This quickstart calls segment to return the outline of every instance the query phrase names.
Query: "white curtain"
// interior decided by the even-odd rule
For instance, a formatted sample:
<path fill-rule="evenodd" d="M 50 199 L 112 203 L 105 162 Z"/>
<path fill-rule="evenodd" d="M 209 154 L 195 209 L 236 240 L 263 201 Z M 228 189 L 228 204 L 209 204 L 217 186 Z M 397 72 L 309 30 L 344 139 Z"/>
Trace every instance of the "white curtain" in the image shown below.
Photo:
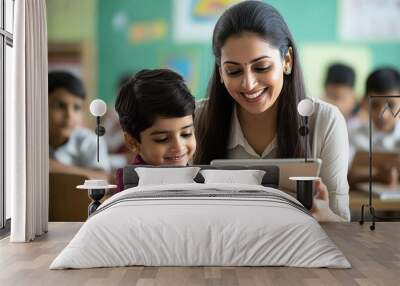
<path fill-rule="evenodd" d="M 13 94 L 6 98 L 6 187 L 11 189 L 11 233 L 10 242 L 28 242 L 48 231 L 48 225 L 48 105 L 48 95 L 47 34 L 46 9 L 45 0 L 19 0 L 15 2 L 14 35 L 14 53 Z"/>

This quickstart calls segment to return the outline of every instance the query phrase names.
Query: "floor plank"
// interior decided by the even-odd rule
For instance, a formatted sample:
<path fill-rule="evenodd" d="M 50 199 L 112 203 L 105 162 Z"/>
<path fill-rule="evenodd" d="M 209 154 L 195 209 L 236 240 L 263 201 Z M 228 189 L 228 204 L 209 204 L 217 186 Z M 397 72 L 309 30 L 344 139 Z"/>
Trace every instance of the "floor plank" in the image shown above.
<path fill-rule="evenodd" d="M 397 277 L 400 270 L 400 222 L 378 222 L 375 231 L 370 231 L 368 223 L 361 226 L 357 223 L 333 223 L 323 224 L 323 227 L 330 237 L 343 252 L 352 264 L 353 269 L 315 269 L 280 267 L 128 267 L 108 268 L 77 270 L 48 270 L 49 265 L 52 261 L 67 244 L 79 229 L 82 223 L 50 223 L 49 232 L 31 243 L 10 243 L 8 238 L 0 240 L 0 285 L 96 285 L 177 286 L 181 285 L 212 286 L 216 285 L 243 286 L 284 285 L 304 285 L 308 286 L 327 285 L 367 285 L 386 286 L 399 285 Z"/>

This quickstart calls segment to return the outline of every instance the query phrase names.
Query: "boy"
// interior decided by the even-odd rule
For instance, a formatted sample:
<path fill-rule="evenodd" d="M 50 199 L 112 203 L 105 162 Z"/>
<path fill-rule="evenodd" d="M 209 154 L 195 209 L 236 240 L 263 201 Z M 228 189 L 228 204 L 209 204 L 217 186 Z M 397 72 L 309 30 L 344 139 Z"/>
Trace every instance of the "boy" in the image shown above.
<path fill-rule="evenodd" d="M 383 98 L 381 99 L 372 99 L 370 113 L 372 124 L 372 147 L 375 152 L 382 151 L 393 152 L 400 153 L 400 127 L 399 118 L 400 98 Z M 378 69 L 371 73 L 367 79 L 365 97 L 363 102 L 368 103 L 368 96 L 381 96 L 400 95 L 400 73 L 396 69 L 387 67 Z M 350 163 L 357 151 L 363 151 L 367 152 L 369 149 L 369 123 L 360 123 L 349 129 L 350 157 Z M 398 170 L 399 162 L 386 162 L 385 165 L 374 166 L 373 180 L 389 184 L 397 184 L 398 180 Z M 352 166 L 349 172 L 349 182 L 351 185 L 363 181 L 368 181 L 368 172 L 360 169 L 356 166 Z"/>
<path fill-rule="evenodd" d="M 126 146 L 136 155 L 133 164 L 166 165 L 175 165 L 186 166 L 191 159 L 196 149 L 196 141 L 194 133 L 193 117 L 195 109 L 195 101 L 181 76 L 173 71 L 165 69 L 157 69 L 153 70 L 142 70 L 129 80 L 120 90 L 115 106 L 124 135 Z M 122 170 L 118 169 L 117 176 L 118 191 L 122 191 Z"/>
<path fill-rule="evenodd" d="M 337 106 L 347 120 L 353 115 L 354 108 L 356 103 L 356 94 L 354 90 L 355 78 L 355 74 L 354 70 L 350 67 L 344 64 L 336 63 L 329 66 L 326 77 L 324 86 L 325 90 L 325 100 L 330 103 Z"/>
<path fill-rule="evenodd" d="M 100 143 L 100 162 L 97 162 L 97 137 L 93 132 L 88 129 L 81 127 L 83 116 L 83 108 L 86 95 L 81 81 L 70 73 L 60 71 L 55 72 L 50 72 L 48 77 L 49 109 L 49 138 L 50 160 L 50 172 L 55 172 L 84 175 L 91 179 L 100 178 L 107 178 L 107 173 L 110 169 L 107 152 L 104 142 Z"/>

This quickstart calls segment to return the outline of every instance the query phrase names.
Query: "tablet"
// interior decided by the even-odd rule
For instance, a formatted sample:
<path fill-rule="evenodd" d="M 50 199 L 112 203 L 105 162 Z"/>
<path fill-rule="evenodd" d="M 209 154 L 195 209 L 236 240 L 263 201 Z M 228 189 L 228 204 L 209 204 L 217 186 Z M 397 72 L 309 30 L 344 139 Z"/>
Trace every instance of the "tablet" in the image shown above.
<path fill-rule="evenodd" d="M 296 191 L 296 182 L 288 179 L 289 177 L 308 176 L 319 176 L 322 160 L 320 159 L 309 159 L 306 163 L 304 159 L 299 159 L 294 159 L 219 159 L 211 161 L 210 165 L 215 166 L 227 166 L 236 165 L 249 167 L 253 166 L 268 165 L 274 165 L 279 167 L 279 188 Z"/>

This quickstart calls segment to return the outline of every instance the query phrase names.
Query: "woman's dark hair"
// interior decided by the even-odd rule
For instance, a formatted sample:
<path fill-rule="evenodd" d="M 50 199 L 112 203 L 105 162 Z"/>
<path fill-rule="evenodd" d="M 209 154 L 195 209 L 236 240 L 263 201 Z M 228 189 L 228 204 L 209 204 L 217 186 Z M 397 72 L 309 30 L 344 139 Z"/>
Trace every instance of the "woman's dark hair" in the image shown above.
<path fill-rule="evenodd" d="M 153 125 L 156 119 L 162 117 L 167 118 L 182 117 L 190 115 L 194 115 L 195 106 L 195 102 L 194 98 L 185 84 L 184 80 L 179 74 L 167 69 L 156 69 L 154 70 L 142 70 L 137 73 L 122 86 L 119 93 L 115 104 L 115 108 L 119 116 L 119 120 L 123 131 L 127 133 L 140 142 L 140 133 Z"/>
<path fill-rule="evenodd" d="M 325 82 L 325 87 L 329 84 L 338 84 L 348 86 L 352 88 L 354 88 L 355 80 L 355 73 L 353 69 L 349 66 L 345 64 L 340 63 L 331 64 L 328 68 L 326 77 Z"/>
<path fill-rule="evenodd" d="M 56 89 L 64 89 L 73 95 L 83 99 L 86 97 L 85 90 L 82 81 L 70 73 L 63 71 L 53 71 L 48 74 L 48 91 L 49 97 Z"/>
<path fill-rule="evenodd" d="M 235 5 L 225 11 L 216 24 L 213 34 L 213 52 L 216 60 L 212 77 L 208 87 L 208 99 L 197 119 L 196 126 L 198 145 L 194 160 L 195 164 L 209 164 L 212 159 L 227 158 L 227 151 L 228 139 L 230 132 L 232 112 L 234 105 L 234 101 L 221 81 L 219 69 L 222 48 L 229 37 L 238 36 L 247 32 L 255 33 L 271 45 L 279 50 L 282 60 L 291 46 L 293 53 L 293 64 L 290 75 L 284 75 L 284 81 L 282 90 L 278 100 L 277 126 L 278 150 L 278 158 L 303 157 L 304 146 L 298 132 L 300 125 L 301 119 L 297 112 L 297 103 L 305 98 L 305 92 L 302 74 L 298 58 L 298 54 L 291 34 L 284 20 L 277 10 L 265 3 L 258 1 L 246 1 Z"/>
<path fill-rule="evenodd" d="M 399 71 L 394 68 L 388 67 L 383 67 L 378 69 L 377 69 L 370 74 L 367 79 L 366 84 L 366 96 L 371 93 L 383 94 L 388 92 L 395 91 L 400 92 L 400 75 Z"/>

